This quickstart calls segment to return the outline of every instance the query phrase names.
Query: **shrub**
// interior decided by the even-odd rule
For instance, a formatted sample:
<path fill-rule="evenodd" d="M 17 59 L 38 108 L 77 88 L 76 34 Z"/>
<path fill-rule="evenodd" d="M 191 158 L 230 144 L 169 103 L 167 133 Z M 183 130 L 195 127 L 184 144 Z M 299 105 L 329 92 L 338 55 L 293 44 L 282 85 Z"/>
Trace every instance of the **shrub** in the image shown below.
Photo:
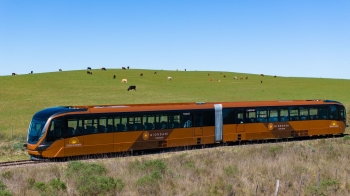
<path fill-rule="evenodd" d="M 224 168 L 224 172 L 227 176 L 231 177 L 235 177 L 238 173 L 238 169 L 237 167 L 227 166 L 229 167 Z"/>
<path fill-rule="evenodd" d="M 6 179 L 11 179 L 13 177 L 14 173 L 11 171 L 4 171 L 6 172 L 2 173 L 2 177 Z"/>
<path fill-rule="evenodd" d="M 134 169 L 135 169 L 143 171 L 147 170 L 150 171 L 157 171 L 164 172 L 166 170 L 167 166 L 165 162 L 161 160 L 157 159 L 155 160 L 150 160 L 143 163 L 142 163 L 138 160 L 137 160 L 131 165 L 133 170 Z"/>
<path fill-rule="evenodd" d="M 319 186 L 309 186 L 307 189 L 307 191 L 313 195 L 322 195 L 327 196 L 325 195 L 330 195 L 337 190 L 340 183 L 336 180 L 332 180 L 328 179 L 329 180 L 325 180 L 321 181 Z"/>
<path fill-rule="evenodd" d="M 42 196 L 49 196 L 62 195 L 61 193 L 66 190 L 66 184 L 63 182 L 58 178 L 54 179 L 53 179 L 47 184 L 43 182 L 35 182 L 34 184 L 34 188 L 40 192 Z"/>
<path fill-rule="evenodd" d="M 112 190 L 117 190 L 119 193 L 123 189 L 125 185 L 121 178 L 116 180 L 113 178 L 104 176 L 107 172 L 105 166 L 93 163 L 85 163 L 77 161 L 69 162 L 67 169 L 66 174 L 76 185 L 77 191 L 78 189 L 79 194 L 84 195 L 106 195 L 111 194 Z"/>
<path fill-rule="evenodd" d="M 28 188 L 32 188 L 33 187 L 35 183 L 35 179 L 33 178 L 28 178 L 27 180 L 28 186 Z"/>
<path fill-rule="evenodd" d="M 158 171 L 154 171 L 152 172 L 148 175 L 146 175 L 140 178 L 136 181 L 136 185 L 139 186 L 147 185 L 152 184 L 156 182 L 161 179 L 162 179 L 162 176 L 160 172 Z"/>

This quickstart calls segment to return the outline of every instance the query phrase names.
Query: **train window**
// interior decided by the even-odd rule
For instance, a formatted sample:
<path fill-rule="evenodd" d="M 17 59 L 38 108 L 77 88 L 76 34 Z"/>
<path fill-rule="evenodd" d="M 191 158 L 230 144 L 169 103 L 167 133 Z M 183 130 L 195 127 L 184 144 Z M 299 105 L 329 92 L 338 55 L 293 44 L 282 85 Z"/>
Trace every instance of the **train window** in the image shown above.
<path fill-rule="evenodd" d="M 278 122 L 278 109 L 276 108 L 269 108 L 268 110 L 269 122 Z"/>
<path fill-rule="evenodd" d="M 289 107 L 289 120 L 291 121 L 295 121 L 299 120 L 299 111 L 298 107 Z"/>
<path fill-rule="evenodd" d="M 308 120 L 309 112 L 308 108 L 304 107 L 299 107 L 300 116 L 300 120 Z"/>
<path fill-rule="evenodd" d="M 51 120 L 49 131 L 47 135 L 46 140 L 48 142 L 54 141 L 58 139 L 61 139 L 62 137 L 62 119 L 58 118 Z"/>
<path fill-rule="evenodd" d="M 223 117 L 223 124 L 234 124 L 235 122 L 235 113 L 234 109 L 230 109 L 231 108 L 227 109 L 223 109 L 222 113 Z"/>
<path fill-rule="evenodd" d="M 256 110 L 256 121 L 259 122 L 267 122 L 267 112 L 266 108 L 259 108 L 257 109 Z"/>
<path fill-rule="evenodd" d="M 252 123 L 256 122 L 256 113 L 255 109 L 246 109 L 246 114 L 245 123 Z"/>
<path fill-rule="evenodd" d="M 194 122 L 193 126 L 198 127 L 202 127 L 203 126 L 202 119 L 202 113 L 195 113 L 194 116 Z"/>
<path fill-rule="evenodd" d="M 289 115 L 288 108 L 280 108 L 280 120 L 278 121 L 283 122 L 285 122 L 289 120 Z"/>
<path fill-rule="evenodd" d="M 210 111 L 203 111 L 203 117 L 202 115 L 203 121 L 203 126 L 215 126 L 215 114 L 214 110 Z"/>
<path fill-rule="evenodd" d="M 101 133 L 105 133 L 106 131 L 106 127 L 107 121 L 106 117 L 101 117 L 97 120 L 99 121 L 97 128 L 98 126 L 98 132 Z"/>
<path fill-rule="evenodd" d="M 111 117 L 107 117 L 106 120 L 106 132 L 114 132 L 114 128 L 115 128 L 113 121 L 113 118 Z"/>
<path fill-rule="evenodd" d="M 171 112 L 168 116 L 169 120 L 169 128 L 173 129 L 174 128 L 180 128 L 180 114 L 172 113 Z"/>
<path fill-rule="evenodd" d="M 319 107 L 318 109 L 318 113 L 319 119 L 323 119 L 321 120 L 326 119 L 327 119 L 327 110 L 329 110 L 325 107 Z"/>
<path fill-rule="evenodd" d="M 339 114 L 339 120 L 345 120 L 346 114 L 346 112 L 344 106 L 338 106 Z"/>
<path fill-rule="evenodd" d="M 167 114 L 156 114 L 155 130 L 156 129 L 167 129 L 168 127 L 168 118 Z"/>
<path fill-rule="evenodd" d="M 78 118 L 69 118 L 68 121 L 67 133 L 66 134 L 68 137 L 73 136 L 82 135 L 83 133 L 83 120 Z"/>
<path fill-rule="evenodd" d="M 329 117 L 328 115 L 329 119 L 333 120 L 334 118 L 334 120 L 338 119 L 338 111 L 336 106 L 334 105 L 330 105 L 328 109 Z"/>
<path fill-rule="evenodd" d="M 118 131 L 123 131 L 121 132 L 127 131 L 129 130 L 127 126 L 128 121 L 128 117 L 123 115 L 124 116 L 120 116 L 120 124 L 117 125 L 118 129 Z"/>
<path fill-rule="evenodd" d="M 244 123 L 244 109 L 238 109 L 237 112 L 237 117 L 236 122 L 237 124 L 241 124 Z"/>
<path fill-rule="evenodd" d="M 129 116 L 127 126 L 127 130 L 132 131 L 142 130 L 142 128 L 141 117 L 135 116 Z"/>
<path fill-rule="evenodd" d="M 84 134 L 90 134 L 97 133 L 97 126 L 98 124 L 97 119 L 92 118 L 90 119 L 85 119 L 84 124 L 85 128 L 84 130 Z"/>
<path fill-rule="evenodd" d="M 192 127 L 192 123 L 193 121 L 192 116 L 190 112 L 182 112 L 181 115 L 181 123 L 182 127 L 186 128 L 188 127 Z"/>
<path fill-rule="evenodd" d="M 318 120 L 318 112 L 317 108 L 313 107 L 310 107 L 309 110 L 309 114 L 310 120 Z"/>
<path fill-rule="evenodd" d="M 145 130 L 152 130 L 156 127 L 154 127 L 155 118 L 153 114 L 147 114 L 142 116 L 143 120 L 142 118 L 144 125 L 143 123 L 144 129 Z"/>

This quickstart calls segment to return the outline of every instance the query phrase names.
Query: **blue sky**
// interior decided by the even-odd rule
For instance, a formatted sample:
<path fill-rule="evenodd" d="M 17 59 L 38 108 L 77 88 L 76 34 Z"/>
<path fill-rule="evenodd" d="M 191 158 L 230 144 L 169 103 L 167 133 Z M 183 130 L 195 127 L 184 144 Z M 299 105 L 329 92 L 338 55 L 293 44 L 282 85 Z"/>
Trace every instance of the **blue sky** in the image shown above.
<path fill-rule="evenodd" d="M 327 1 L 321 0 L 260 1 L 186 0 L 148 1 L 122 0 L 118 1 L 62 0 L 58 1 L 36 0 L 30 1 L 0 0 L 0 75 L 9 75 L 13 72 L 20 74 L 48 72 L 72 70 L 84 70 L 89 66 L 93 68 L 118 68 L 129 66 L 136 69 L 193 70 L 234 72 L 297 77 L 336 78 L 350 79 L 350 0 Z"/>

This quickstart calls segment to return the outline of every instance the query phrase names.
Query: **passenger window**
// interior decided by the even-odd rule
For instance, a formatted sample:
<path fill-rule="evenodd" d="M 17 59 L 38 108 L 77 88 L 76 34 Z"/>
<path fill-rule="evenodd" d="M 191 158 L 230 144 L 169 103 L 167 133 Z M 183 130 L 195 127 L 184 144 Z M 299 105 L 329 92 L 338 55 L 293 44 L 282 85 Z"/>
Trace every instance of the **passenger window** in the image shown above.
<path fill-rule="evenodd" d="M 223 109 L 222 113 L 223 117 L 223 124 L 234 124 L 235 120 L 235 113 L 234 109 Z"/>
<path fill-rule="evenodd" d="M 325 120 L 326 118 L 327 120 L 327 108 L 325 107 L 320 107 L 318 111 L 319 119 Z"/>
<path fill-rule="evenodd" d="M 174 128 L 179 128 L 180 126 L 180 115 L 178 114 L 172 114 L 170 113 L 168 117 L 169 119 L 169 128 L 173 129 Z"/>
<path fill-rule="evenodd" d="M 278 121 L 282 122 L 286 122 L 289 121 L 289 117 L 288 108 L 280 108 L 280 120 Z"/>
<path fill-rule="evenodd" d="M 143 121 L 144 125 L 143 126 L 144 130 L 154 130 L 155 126 L 154 128 L 154 119 L 155 119 L 154 115 L 149 115 L 149 114 L 147 115 L 143 115 Z"/>
<path fill-rule="evenodd" d="M 278 122 L 278 109 L 276 108 L 270 108 L 269 110 L 268 108 L 269 115 L 268 113 L 269 118 L 269 122 Z"/>
<path fill-rule="evenodd" d="M 183 112 L 181 115 L 181 123 L 182 127 L 186 128 L 191 127 L 192 127 L 192 123 L 193 119 L 192 121 L 192 116 L 190 112 Z"/>
<path fill-rule="evenodd" d="M 244 110 L 243 109 L 239 109 L 237 112 L 237 118 L 236 123 L 239 124 L 243 124 L 244 122 Z"/>
<path fill-rule="evenodd" d="M 267 122 L 267 112 L 265 108 L 260 108 L 256 110 L 256 114 L 257 116 L 256 121 L 259 122 Z"/>
<path fill-rule="evenodd" d="M 203 126 L 215 126 L 215 112 L 213 111 L 203 111 L 203 117 L 202 115 L 203 121 L 202 120 Z"/>
<path fill-rule="evenodd" d="M 289 120 L 291 121 L 295 121 L 299 120 L 299 111 L 297 107 L 289 107 Z"/>
<path fill-rule="evenodd" d="M 156 122 L 155 129 L 167 129 L 168 127 L 168 118 L 167 114 L 157 114 L 156 117 Z"/>
<path fill-rule="evenodd" d="M 97 133 L 97 126 L 98 124 L 97 119 L 86 119 L 84 123 L 85 128 L 84 130 L 84 134 L 90 134 Z"/>
<path fill-rule="evenodd" d="M 256 122 L 256 113 L 255 109 L 246 109 L 246 114 L 245 123 L 252 123 Z"/>
<path fill-rule="evenodd" d="M 318 120 L 318 112 L 317 108 L 311 107 L 313 108 L 309 108 L 309 114 L 310 120 Z"/>
<path fill-rule="evenodd" d="M 338 119 L 338 114 L 337 107 L 334 105 L 330 105 L 329 108 L 329 119 L 333 120 L 334 118 L 334 120 Z"/>
<path fill-rule="evenodd" d="M 51 121 L 49 130 L 46 140 L 48 142 L 54 141 L 58 139 L 61 139 L 62 137 L 62 119 L 58 118 L 56 119 L 54 119 Z"/>
<path fill-rule="evenodd" d="M 67 131 L 66 135 L 69 137 L 77 135 L 79 135 L 78 131 L 75 129 L 79 126 L 78 124 L 78 120 L 74 118 L 72 119 L 68 119 L 68 124 Z"/>
<path fill-rule="evenodd" d="M 346 112 L 345 113 L 345 108 L 342 106 L 338 106 L 339 112 L 339 116 L 340 114 L 339 118 L 340 116 L 339 120 L 345 120 Z"/>
<path fill-rule="evenodd" d="M 299 107 L 300 116 L 300 120 L 308 120 L 309 112 L 308 108 L 304 107 Z"/>

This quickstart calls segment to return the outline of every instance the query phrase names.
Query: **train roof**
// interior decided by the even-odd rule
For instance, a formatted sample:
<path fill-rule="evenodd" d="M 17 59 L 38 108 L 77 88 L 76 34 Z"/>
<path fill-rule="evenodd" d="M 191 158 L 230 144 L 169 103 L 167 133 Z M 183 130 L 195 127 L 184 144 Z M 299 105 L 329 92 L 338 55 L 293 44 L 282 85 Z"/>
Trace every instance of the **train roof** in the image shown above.
<path fill-rule="evenodd" d="M 138 104 L 131 104 L 109 105 L 101 105 L 79 106 L 61 106 L 50 108 L 45 109 L 35 114 L 35 117 L 40 118 L 47 118 L 52 115 L 66 113 L 97 113 L 120 112 L 156 111 L 173 111 L 180 110 L 203 109 L 213 109 L 215 104 L 222 104 L 223 107 L 252 107 L 287 106 L 294 106 L 313 105 L 336 104 L 341 105 L 339 101 L 327 100 L 316 99 L 314 100 L 288 100 L 266 101 L 258 101 L 224 102 L 197 102 L 175 103 L 160 103 Z"/>

